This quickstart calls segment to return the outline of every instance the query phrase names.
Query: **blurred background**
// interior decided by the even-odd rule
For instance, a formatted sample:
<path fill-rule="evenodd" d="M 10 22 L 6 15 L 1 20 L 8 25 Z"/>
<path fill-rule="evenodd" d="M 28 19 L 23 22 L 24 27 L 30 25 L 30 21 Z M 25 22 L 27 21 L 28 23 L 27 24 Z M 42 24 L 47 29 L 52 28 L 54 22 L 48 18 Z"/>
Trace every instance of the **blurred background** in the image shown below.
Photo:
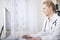
<path fill-rule="evenodd" d="M 18 35 L 21 36 L 24 34 L 28 34 L 32 35 L 30 34 L 35 34 L 41 31 L 42 27 L 43 27 L 43 23 L 45 18 L 45 16 L 42 12 L 42 3 L 46 0 L 0 0 L 0 31 L 3 25 L 4 27 L 3 32 L 1 38 L 2 36 L 2 38 L 7 37 L 11 35 L 15 37 L 16 36 Z M 60 11 L 60 0 L 50 0 L 54 2 L 54 3 L 57 7 L 56 11 Z M 5 36 L 3 36 L 3 35 L 4 35 Z"/>

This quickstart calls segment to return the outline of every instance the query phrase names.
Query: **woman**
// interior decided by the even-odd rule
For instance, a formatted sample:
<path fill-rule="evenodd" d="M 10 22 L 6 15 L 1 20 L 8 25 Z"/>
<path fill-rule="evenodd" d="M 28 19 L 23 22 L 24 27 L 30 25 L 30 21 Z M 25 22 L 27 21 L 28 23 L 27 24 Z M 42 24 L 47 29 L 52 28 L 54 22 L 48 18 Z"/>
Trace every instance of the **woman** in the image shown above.
<path fill-rule="evenodd" d="M 54 4 L 52 1 L 47 1 L 43 2 L 43 13 L 46 15 L 47 19 L 45 21 L 41 32 L 38 33 L 30 36 L 28 35 L 23 35 L 23 38 L 25 38 L 29 40 L 60 40 L 60 22 L 59 24 L 60 20 L 60 17 L 55 13 L 56 9 L 56 8 Z"/>

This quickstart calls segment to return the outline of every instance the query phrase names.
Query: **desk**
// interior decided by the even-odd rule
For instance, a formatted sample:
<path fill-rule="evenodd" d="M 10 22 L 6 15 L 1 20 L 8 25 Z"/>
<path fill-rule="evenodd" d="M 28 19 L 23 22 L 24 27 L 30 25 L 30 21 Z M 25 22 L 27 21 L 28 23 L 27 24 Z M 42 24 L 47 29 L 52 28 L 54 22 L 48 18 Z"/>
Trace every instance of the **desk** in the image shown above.
<path fill-rule="evenodd" d="M 27 40 L 23 38 L 18 37 L 20 38 L 14 37 L 16 36 L 12 37 L 14 36 L 10 36 L 4 39 L 1 40 Z"/>
<path fill-rule="evenodd" d="M 19 38 L 20 39 L 12 38 L 8 38 L 3 40 L 25 40 L 27 39 Z"/>

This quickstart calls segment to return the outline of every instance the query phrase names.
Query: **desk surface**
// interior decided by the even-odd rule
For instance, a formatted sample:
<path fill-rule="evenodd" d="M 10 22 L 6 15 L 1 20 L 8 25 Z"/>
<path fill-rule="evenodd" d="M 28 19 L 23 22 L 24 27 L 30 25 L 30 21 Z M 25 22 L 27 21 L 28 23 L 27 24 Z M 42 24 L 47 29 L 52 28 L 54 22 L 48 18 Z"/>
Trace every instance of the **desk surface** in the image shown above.
<path fill-rule="evenodd" d="M 19 38 L 20 39 L 14 38 L 8 38 L 3 40 L 25 40 L 27 39 Z"/>
<path fill-rule="evenodd" d="M 27 39 L 20 38 L 18 39 L 14 38 L 12 39 L 3 39 L 6 40 L 25 40 Z"/>
<path fill-rule="evenodd" d="M 1 40 L 26 40 L 26 39 L 19 37 L 19 38 L 11 36 L 8 37 L 4 39 Z"/>

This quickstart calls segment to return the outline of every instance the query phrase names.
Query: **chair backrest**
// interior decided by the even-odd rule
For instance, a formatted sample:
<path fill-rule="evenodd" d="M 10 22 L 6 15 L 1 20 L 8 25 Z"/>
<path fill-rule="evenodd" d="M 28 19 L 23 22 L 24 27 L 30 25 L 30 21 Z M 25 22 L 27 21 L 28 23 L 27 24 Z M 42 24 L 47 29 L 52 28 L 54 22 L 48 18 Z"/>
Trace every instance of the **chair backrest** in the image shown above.
<path fill-rule="evenodd" d="M 57 3 L 56 5 L 56 12 L 58 15 L 59 17 L 60 15 L 60 11 Z"/>
<path fill-rule="evenodd" d="M 59 10 L 55 12 L 59 15 L 57 16 L 60 16 L 60 11 Z"/>

